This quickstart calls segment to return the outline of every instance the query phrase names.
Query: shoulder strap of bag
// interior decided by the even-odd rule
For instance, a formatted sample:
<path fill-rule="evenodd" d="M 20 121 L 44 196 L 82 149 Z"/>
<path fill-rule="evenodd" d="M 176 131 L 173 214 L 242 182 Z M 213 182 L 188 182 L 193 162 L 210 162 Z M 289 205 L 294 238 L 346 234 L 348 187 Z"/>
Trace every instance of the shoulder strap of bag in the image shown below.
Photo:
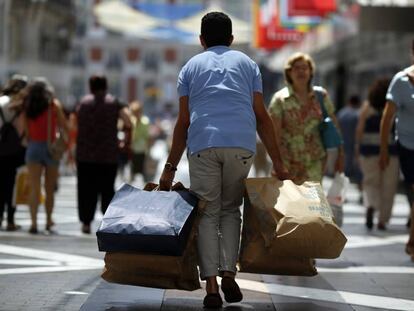
<path fill-rule="evenodd" d="M 314 86 L 313 89 L 314 92 L 319 103 L 323 114 L 323 117 L 324 119 L 329 116 L 328 115 L 326 108 L 324 104 L 324 92 L 322 87 L 318 86 Z"/>
<path fill-rule="evenodd" d="M 12 124 L 19 115 L 20 115 L 21 111 L 19 111 L 15 112 L 15 113 L 10 121 L 8 121 L 6 120 L 4 115 L 3 108 L 0 107 L 0 116 L 2 120 L 3 124 L 8 123 Z"/>
<path fill-rule="evenodd" d="M 48 109 L 47 126 L 47 144 L 49 145 L 51 144 L 51 140 L 52 122 L 52 115 L 53 101 L 51 105 L 50 103 L 47 109 Z"/>

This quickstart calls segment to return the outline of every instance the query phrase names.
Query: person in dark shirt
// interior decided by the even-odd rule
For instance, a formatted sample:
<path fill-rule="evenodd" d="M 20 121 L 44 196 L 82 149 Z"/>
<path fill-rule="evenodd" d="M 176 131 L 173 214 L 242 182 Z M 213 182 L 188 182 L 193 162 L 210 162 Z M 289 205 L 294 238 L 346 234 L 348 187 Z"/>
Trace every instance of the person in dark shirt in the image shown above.
<path fill-rule="evenodd" d="M 114 194 L 114 185 L 117 171 L 118 151 L 117 126 L 118 118 L 122 119 L 126 127 L 131 127 L 131 122 L 127 108 L 121 105 L 119 101 L 112 95 L 107 92 L 107 79 L 103 76 L 92 76 L 89 80 L 89 84 L 91 93 L 83 97 L 77 109 L 78 130 L 76 156 L 77 160 L 78 196 L 78 211 L 83 233 L 90 233 L 90 225 L 94 218 L 98 198 L 100 197 L 102 214 L 105 212 Z"/>

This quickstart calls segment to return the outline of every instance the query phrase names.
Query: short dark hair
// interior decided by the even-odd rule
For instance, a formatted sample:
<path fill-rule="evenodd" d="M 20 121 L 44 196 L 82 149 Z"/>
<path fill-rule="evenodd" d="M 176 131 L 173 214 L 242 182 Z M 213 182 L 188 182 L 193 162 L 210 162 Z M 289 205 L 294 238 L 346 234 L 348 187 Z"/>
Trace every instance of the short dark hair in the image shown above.
<path fill-rule="evenodd" d="M 391 79 L 387 77 L 383 77 L 385 78 L 380 78 L 374 81 L 372 85 L 370 87 L 368 93 L 368 100 L 370 105 L 376 110 L 381 113 L 382 113 L 386 103 L 386 96 L 389 85 L 391 81 Z"/>
<path fill-rule="evenodd" d="M 106 91 L 107 89 L 107 80 L 105 76 L 101 75 L 94 75 L 89 78 L 89 87 L 91 92 L 94 93 L 100 91 Z"/>
<path fill-rule="evenodd" d="M 205 42 L 207 47 L 210 47 L 219 45 L 230 46 L 231 42 L 232 30 L 232 23 L 230 18 L 225 14 L 221 12 L 210 12 L 203 16 L 201 23 L 201 35 Z"/>
<path fill-rule="evenodd" d="M 358 108 L 360 106 L 361 102 L 360 97 L 357 95 L 352 95 L 351 97 L 350 95 L 349 101 L 350 105 L 355 108 Z"/>

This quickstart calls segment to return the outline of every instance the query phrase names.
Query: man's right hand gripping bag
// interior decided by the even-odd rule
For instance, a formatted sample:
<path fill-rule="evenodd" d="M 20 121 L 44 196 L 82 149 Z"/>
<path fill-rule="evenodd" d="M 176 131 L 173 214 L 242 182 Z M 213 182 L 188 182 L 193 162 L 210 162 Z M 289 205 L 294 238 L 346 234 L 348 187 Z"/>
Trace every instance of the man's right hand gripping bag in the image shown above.
<path fill-rule="evenodd" d="M 274 262 L 288 257 L 293 266 L 281 267 L 271 274 L 283 274 L 312 275 L 316 274 L 316 270 L 312 271 L 309 265 L 309 261 L 313 262 L 312 258 L 335 258 L 339 257 L 346 243 L 347 239 L 337 225 L 333 222 L 332 212 L 320 184 L 315 182 L 306 182 L 299 186 L 289 180 L 281 181 L 275 178 L 252 178 L 246 180 L 246 188 L 249 202 L 245 208 L 243 231 L 240 259 L 241 271 L 253 270 L 246 268 L 253 264 L 255 259 L 248 250 L 251 243 L 260 241 L 267 254 L 274 257 Z M 257 227 L 258 234 L 253 238 L 251 227 Z"/>

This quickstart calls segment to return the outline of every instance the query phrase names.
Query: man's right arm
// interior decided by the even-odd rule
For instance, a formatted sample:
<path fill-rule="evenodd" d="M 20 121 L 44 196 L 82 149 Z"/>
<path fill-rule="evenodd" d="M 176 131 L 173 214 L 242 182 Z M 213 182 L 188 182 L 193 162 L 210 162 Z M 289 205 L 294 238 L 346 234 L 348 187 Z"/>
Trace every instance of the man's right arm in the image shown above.
<path fill-rule="evenodd" d="M 190 124 L 190 117 L 188 104 L 189 100 L 188 96 L 182 96 L 179 100 L 179 112 L 177 120 L 174 129 L 171 150 L 169 155 L 167 159 L 167 163 L 170 163 L 171 167 L 169 168 L 165 167 L 159 181 L 160 186 L 160 190 L 170 191 L 175 174 L 176 168 L 179 162 L 186 147 L 187 135 L 188 128 Z"/>

